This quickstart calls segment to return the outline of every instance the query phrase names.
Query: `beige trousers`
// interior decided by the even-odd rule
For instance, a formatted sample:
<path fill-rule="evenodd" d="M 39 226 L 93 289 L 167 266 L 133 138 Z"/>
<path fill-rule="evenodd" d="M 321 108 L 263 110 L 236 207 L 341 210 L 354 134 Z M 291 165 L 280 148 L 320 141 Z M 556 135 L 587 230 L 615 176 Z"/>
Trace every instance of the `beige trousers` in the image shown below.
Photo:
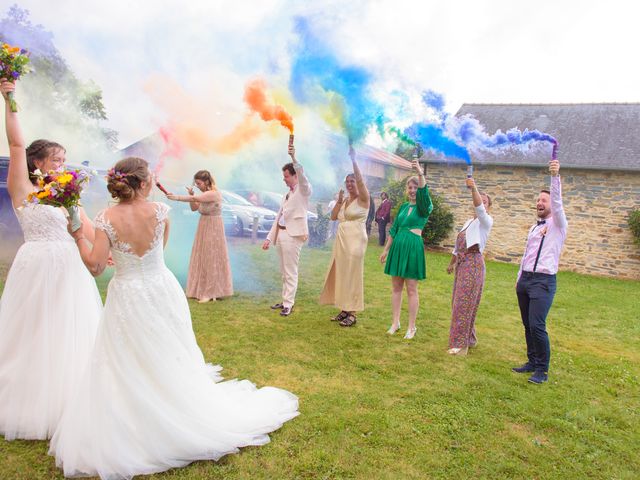
<path fill-rule="evenodd" d="M 293 237 L 289 235 L 286 229 L 278 231 L 276 245 L 280 260 L 280 268 L 282 276 L 282 303 L 284 307 L 290 308 L 294 305 L 298 282 L 298 266 L 301 249 L 304 241 L 301 237 Z"/>

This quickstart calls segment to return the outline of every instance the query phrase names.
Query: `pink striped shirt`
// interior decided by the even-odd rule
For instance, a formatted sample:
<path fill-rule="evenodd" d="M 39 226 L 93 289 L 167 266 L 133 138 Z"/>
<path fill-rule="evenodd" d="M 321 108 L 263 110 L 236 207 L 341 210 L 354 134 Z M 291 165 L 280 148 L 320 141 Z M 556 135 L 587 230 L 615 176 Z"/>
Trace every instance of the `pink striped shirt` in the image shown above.
<path fill-rule="evenodd" d="M 567 233 L 568 225 L 563 207 L 560 175 L 551 177 L 550 193 L 551 201 L 551 214 L 543 224 L 535 224 L 529 231 L 525 250 L 518 275 L 519 280 L 522 271 L 533 272 L 535 267 L 535 272 L 549 274 L 557 274 L 559 261 Z M 536 265 L 535 261 L 540 249 L 540 254 Z"/>

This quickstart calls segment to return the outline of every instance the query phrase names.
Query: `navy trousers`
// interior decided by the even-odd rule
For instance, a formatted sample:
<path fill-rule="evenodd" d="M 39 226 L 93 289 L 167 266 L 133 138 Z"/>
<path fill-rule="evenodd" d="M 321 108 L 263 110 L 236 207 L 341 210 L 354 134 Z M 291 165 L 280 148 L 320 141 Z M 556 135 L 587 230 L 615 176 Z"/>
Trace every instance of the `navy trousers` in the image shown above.
<path fill-rule="evenodd" d="M 387 224 L 388 222 L 384 220 L 377 220 L 378 227 L 379 233 L 379 244 L 380 246 L 384 246 L 386 241 L 386 230 Z"/>
<path fill-rule="evenodd" d="M 548 372 L 550 357 L 550 346 L 548 334 L 546 330 L 546 318 L 552 304 L 556 290 L 556 275 L 528 272 L 523 271 L 517 284 L 516 291 L 524 329 L 527 348 L 528 363 L 538 371 Z"/>

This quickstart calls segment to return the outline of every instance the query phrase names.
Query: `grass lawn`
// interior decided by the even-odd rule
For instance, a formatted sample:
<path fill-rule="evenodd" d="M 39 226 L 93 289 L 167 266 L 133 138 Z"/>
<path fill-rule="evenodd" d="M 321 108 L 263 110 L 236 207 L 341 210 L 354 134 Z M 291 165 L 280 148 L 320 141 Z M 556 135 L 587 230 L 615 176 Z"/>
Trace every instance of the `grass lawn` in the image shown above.
<path fill-rule="evenodd" d="M 198 462 L 151 478 L 184 479 L 311 479 L 506 478 L 549 479 L 599 478 L 615 479 L 638 478 L 640 467 L 640 283 L 560 273 L 556 298 L 548 320 L 552 349 L 550 381 L 542 386 L 528 384 L 527 376 L 511 373 L 510 367 L 525 361 L 524 339 L 514 288 L 517 266 L 494 263 L 487 264 L 487 282 L 477 321 L 478 346 L 465 358 L 446 355 L 452 279 L 445 271 L 449 255 L 427 253 L 427 280 L 420 284 L 421 305 L 417 335 L 411 342 L 384 334 L 390 324 L 390 281 L 377 261 L 381 248 L 370 244 L 366 261 L 366 308 L 354 328 L 344 329 L 329 321 L 335 310 L 317 303 L 331 251 L 303 249 L 297 305 L 292 316 L 283 319 L 268 308 L 280 296 L 276 254 L 237 240 L 231 247 L 236 266 L 234 276 L 237 292 L 233 298 L 204 305 L 190 302 L 197 339 L 208 361 L 224 365 L 226 378 L 247 378 L 259 385 L 284 387 L 300 397 L 301 415 L 273 434 L 271 444 L 223 458 L 220 462 Z M 63 478 L 47 452 L 48 442 L 0 441 L 0 479 L 40 479 Z M 107 280 L 98 280 L 102 293 Z M 402 331 L 406 330 L 406 309 Z"/>

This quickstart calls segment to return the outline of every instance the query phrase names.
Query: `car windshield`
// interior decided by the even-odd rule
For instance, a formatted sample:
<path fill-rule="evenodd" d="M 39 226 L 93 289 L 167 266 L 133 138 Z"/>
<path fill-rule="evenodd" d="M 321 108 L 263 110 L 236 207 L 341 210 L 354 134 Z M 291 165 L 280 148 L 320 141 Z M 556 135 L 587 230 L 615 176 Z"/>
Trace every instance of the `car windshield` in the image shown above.
<path fill-rule="evenodd" d="M 254 206 L 249 202 L 240 196 L 230 192 L 221 191 L 223 198 L 223 202 L 231 205 L 250 206 Z"/>

